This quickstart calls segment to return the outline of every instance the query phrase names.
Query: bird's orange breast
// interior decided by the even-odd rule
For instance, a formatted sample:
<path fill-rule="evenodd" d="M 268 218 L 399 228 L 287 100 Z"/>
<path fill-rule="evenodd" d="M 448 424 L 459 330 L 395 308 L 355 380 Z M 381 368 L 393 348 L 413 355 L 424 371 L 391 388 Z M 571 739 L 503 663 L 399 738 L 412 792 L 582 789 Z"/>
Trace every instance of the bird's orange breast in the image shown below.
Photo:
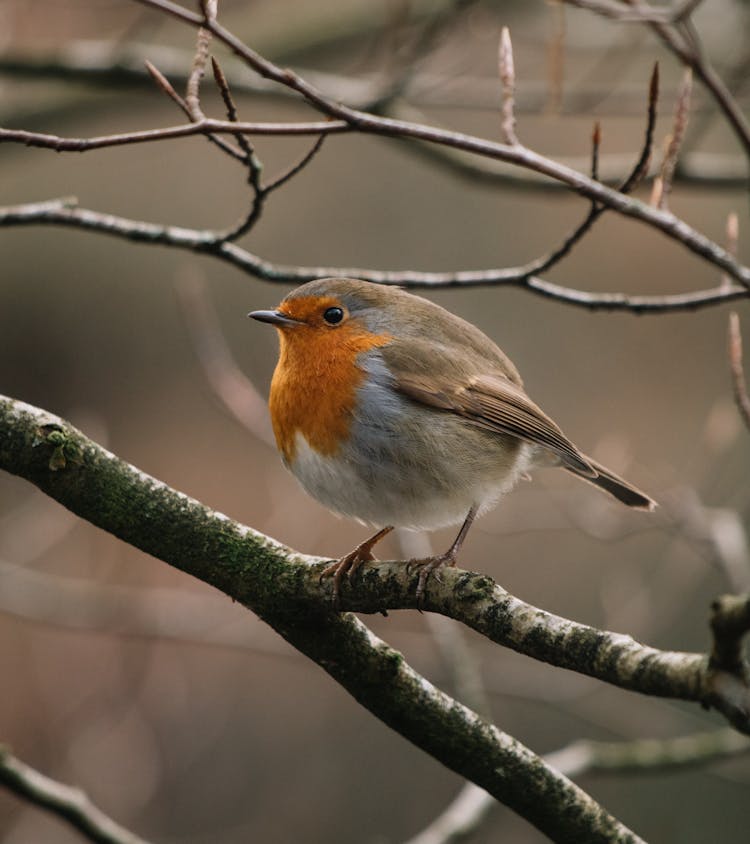
<path fill-rule="evenodd" d="M 303 325 L 280 329 L 280 355 L 271 383 L 269 406 L 277 445 L 287 463 L 292 463 L 295 457 L 297 434 L 302 434 L 312 449 L 324 456 L 333 456 L 348 436 L 356 408 L 356 393 L 367 374 L 357 364 L 358 357 L 363 353 L 386 344 L 391 340 L 390 336 L 370 333 L 354 319 L 337 328 Z M 315 307 L 321 307 L 319 298 Z"/>

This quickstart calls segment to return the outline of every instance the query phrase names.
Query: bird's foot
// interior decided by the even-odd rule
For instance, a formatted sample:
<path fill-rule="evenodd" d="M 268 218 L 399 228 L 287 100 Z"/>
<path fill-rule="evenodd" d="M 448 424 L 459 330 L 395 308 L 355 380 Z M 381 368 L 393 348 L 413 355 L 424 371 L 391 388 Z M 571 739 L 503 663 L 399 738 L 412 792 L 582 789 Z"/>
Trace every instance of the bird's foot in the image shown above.
<path fill-rule="evenodd" d="M 341 582 L 345 576 L 349 581 L 363 564 L 377 560 L 372 551 L 373 547 L 385 536 L 392 531 L 393 527 L 389 526 L 380 530 L 337 561 L 333 562 L 322 571 L 319 578 L 319 583 L 326 577 L 333 576 L 332 603 L 336 609 L 340 609 Z"/>
<path fill-rule="evenodd" d="M 411 572 L 415 568 L 418 572 L 418 580 L 416 592 L 417 603 L 418 609 L 422 610 L 424 604 L 425 588 L 430 577 L 434 577 L 438 582 L 442 582 L 439 572 L 440 569 L 447 566 L 454 567 L 456 564 L 456 551 L 452 548 L 445 553 L 421 559 L 412 559 L 407 564 L 407 572 Z"/>

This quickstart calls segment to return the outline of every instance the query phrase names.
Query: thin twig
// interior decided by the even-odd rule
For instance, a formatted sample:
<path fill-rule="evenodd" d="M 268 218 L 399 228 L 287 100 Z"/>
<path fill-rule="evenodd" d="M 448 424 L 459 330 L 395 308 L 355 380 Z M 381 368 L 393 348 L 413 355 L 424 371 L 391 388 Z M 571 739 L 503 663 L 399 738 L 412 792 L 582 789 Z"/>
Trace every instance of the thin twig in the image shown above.
<path fill-rule="evenodd" d="M 253 192 L 253 200 L 247 214 L 235 225 L 221 235 L 221 239 L 227 241 L 237 240 L 253 228 L 260 218 L 267 198 L 275 190 L 290 180 L 309 164 L 322 146 L 325 135 L 321 133 L 309 151 L 296 163 L 266 186 L 262 182 L 263 165 L 256 155 L 255 149 L 246 136 L 238 134 L 237 138 L 244 154 L 244 162 L 248 172 L 248 182 Z M 225 105 L 229 121 L 237 122 L 238 114 L 228 81 L 217 60 L 212 57 L 212 66 L 215 80 Z"/>
<path fill-rule="evenodd" d="M 684 27 L 693 9 L 689 2 L 675 12 L 670 11 L 662 12 L 639 0 L 630 0 L 625 5 L 608 0 L 566 0 L 569 4 L 590 10 L 598 14 L 624 21 L 628 20 L 647 25 L 658 35 L 661 40 L 686 66 L 690 67 L 709 92 L 729 123 L 747 155 L 750 156 L 750 123 L 735 99 L 706 57 L 694 33 L 689 38 L 685 36 Z"/>
<path fill-rule="evenodd" d="M 163 245 L 212 255 L 246 272 L 270 282 L 296 284 L 327 276 L 352 277 L 379 283 L 418 288 L 466 287 L 511 285 L 553 300 L 591 310 L 624 311 L 641 314 L 693 310 L 717 304 L 749 298 L 746 288 L 719 286 L 705 290 L 667 295 L 633 295 L 622 293 L 599 293 L 568 288 L 529 274 L 528 266 L 472 271 L 445 272 L 385 271 L 355 267 L 329 266 L 289 266 L 268 261 L 226 240 L 220 232 L 154 224 L 75 207 L 75 201 L 69 198 L 0 208 L 0 226 L 39 224 L 61 225 L 101 232 L 137 242 Z"/>
<path fill-rule="evenodd" d="M 687 47 L 672 28 L 656 22 L 651 25 L 666 46 L 670 48 L 694 73 L 709 91 L 726 118 L 743 147 L 746 155 L 750 156 L 750 123 L 727 87 L 706 58 L 702 50 Z"/>
<path fill-rule="evenodd" d="M 574 778 L 593 772 L 618 775 L 628 772 L 680 771 L 693 767 L 702 766 L 750 752 L 750 740 L 730 728 L 722 728 L 668 739 L 651 739 L 605 742 L 601 741 L 577 740 L 558 750 L 545 755 L 545 760 L 563 775 Z M 470 838 L 497 803 L 492 796 L 472 783 L 466 783 L 447 809 L 405 844 L 457 844 Z"/>
<path fill-rule="evenodd" d="M 737 257 L 739 234 L 739 220 L 736 212 L 731 212 L 727 215 L 725 248 L 728 254 Z M 726 273 L 722 273 L 722 279 L 721 284 L 725 287 L 729 287 L 732 283 L 731 279 Z"/>
<path fill-rule="evenodd" d="M 591 164 L 590 173 L 593 180 L 598 180 L 599 176 L 599 161 L 601 141 L 601 124 L 596 120 L 592 134 Z"/>
<path fill-rule="evenodd" d="M 156 83 L 159 88 L 176 103 L 187 116 L 191 117 L 190 110 L 186 101 L 174 88 L 164 74 L 150 62 L 146 60 L 145 64 L 149 73 Z M 206 137 L 226 153 L 239 160 L 242 160 L 242 154 L 224 139 L 216 134 L 207 133 Z M 237 135 L 238 140 L 245 137 L 242 134 Z"/>
<path fill-rule="evenodd" d="M 277 189 L 287 182 L 296 175 L 310 163 L 320 150 L 326 137 L 326 134 L 321 134 L 316 140 L 310 149 L 301 157 L 299 161 L 291 166 L 287 171 L 282 173 L 265 186 L 265 191 L 269 193 Z"/>
<path fill-rule="evenodd" d="M 457 148 L 494 158 L 498 157 L 525 166 L 566 182 L 575 190 L 593 200 L 600 201 L 621 213 L 649 222 L 657 228 L 678 237 L 691 251 L 700 252 L 685 223 L 672 215 L 668 215 L 655 209 L 644 210 L 646 206 L 609 189 L 579 173 L 567 172 L 556 163 L 537 155 L 522 145 L 510 146 L 464 135 L 383 117 L 352 109 L 330 99 L 290 69 L 281 68 L 257 53 L 217 22 L 206 22 L 187 10 L 167 0 L 138 0 L 144 4 L 163 11 L 193 26 L 204 24 L 211 29 L 215 37 L 224 43 L 261 75 L 298 92 L 308 103 L 333 119 L 345 120 L 355 130 L 377 134 L 403 136 L 442 144 L 446 143 Z M 750 289 L 750 268 L 734 278 Z M 722 261 L 727 257 L 725 251 L 713 244 Z"/>
<path fill-rule="evenodd" d="M 231 122 L 235 123 L 239 121 L 237 109 L 226 77 L 217 59 L 212 56 L 211 61 L 213 75 L 226 109 L 227 119 Z M 236 137 L 238 143 L 244 152 L 246 157 L 252 155 L 252 148 L 246 135 L 238 134 Z"/>
<path fill-rule="evenodd" d="M 515 130 L 516 123 L 514 109 L 515 75 L 512 45 L 508 27 L 503 27 L 500 36 L 498 56 L 499 75 L 501 82 L 502 98 L 501 102 L 502 126 L 503 142 L 511 145 L 518 145 L 518 140 Z"/>
<path fill-rule="evenodd" d="M 153 142 L 171 138 L 179 138 L 211 133 L 283 136 L 291 136 L 329 134 L 353 131 L 344 121 L 331 121 L 325 120 L 290 123 L 264 122 L 236 122 L 206 118 L 197 122 L 162 128 L 85 138 L 68 138 L 50 134 L 0 128 L 0 142 L 11 142 L 63 152 L 81 152 L 108 147 Z"/>
<path fill-rule="evenodd" d="M 242 151 L 242 160 L 248 172 L 247 180 L 253 194 L 253 198 L 250 209 L 237 224 L 224 233 L 224 240 L 235 240 L 251 230 L 260 218 L 268 191 L 264 189 L 261 181 L 262 177 L 263 166 L 256 154 L 255 149 L 247 136 L 238 134 L 237 138 Z M 212 57 L 212 63 L 213 75 L 225 106 L 229 122 L 237 122 L 238 118 L 237 110 L 228 81 L 217 60 Z"/>
<path fill-rule="evenodd" d="M 675 107 L 672 130 L 668 140 L 659 175 L 654 183 L 654 191 L 652 195 L 652 203 L 664 211 L 668 206 L 668 199 L 671 192 L 679 155 L 681 149 L 688 123 L 692 88 L 692 71 L 687 67 L 684 72 Z"/>
<path fill-rule="evenodd" d="M 118 824 L 93 804 L 84 792 L 49 778 L 11 754 L 9 750 L 0 746 L 0 783 L 20 797 L 58 816 L 70 824 L 91 841 L 100 844 L 148 844 L 145 840 Z"/>
<path fill-rule="evenodd" d="M 230 121 L 206 120 L 184 126 L 91 139 L 64 139 L 53 136 L 16 130 L 0 129 L 0 139 L 63 150 L 79 151 L 96 147 L 157 140 L 166 137 L 180 137 L 209 132 L 276 134 L 318 134 L 356 130 L 389 136 L 413 138 L 446 145 L 482 156 L 505 160 L 563 182 L 575 191 L 624 215 L 645 222 L 683 244 L 686 248 L 722 269 L 750 289 L 750 267 L 741 266 L 718 245 L 670 213 L 655 209 L 620 192 L 612 190 L 580 173 L 542 156 L 521 145 L 509 146 L 455 132 L 356 111 L 328 101 L 316 92 L 308 94 L 311 100 L 321 100 L 323 112 L 346 115 L 347 120 L 337 119 L 327 122 L 292 124 L 235 124 Z M 296 90 L 315 91 L 291 71 L 285 71 L 282 79 Z M 250 50 L 227 33 L 224 38 L 237 49 Z"/>
<path fill-rule="evenodd" d="M 187 82 L 185 99 L 190 117 L 196 122 L 205 119 L 200 103 L 200 84 L 205 73 L 212 33 L 207 29 L 200 27 L 197 32 L 195 53 L 190 74 Z M 216 14 L 216 0 L 201 0 L 201 6 L 206 20 L 215 20 Z"/>
<path fill-rule="evenodd" d="M 546 761 L 568 776 L 577 777 L 592 771 L 614 774 L 666 770 L 681 770 L 691 767 L 709 764 L 715 761 L 746 753 L 750 750 L 750 741 L 729 727 L 665 739 L 641 739 L 613 742 L 580 740 L 545 756 Z"/>
<path fill-rule="evenodd" d="M 650 159 L 657 114 L 659 69 L 656 63 L 653 68 L 649 86 L 646 129 L 640 155 L 632 169 L 619 188 L 622 193 L 628 193 L 635 189 L 647 171 Z M 605 206 L 592 202 L 589 212 L 583 220 L 564 240 L 556 249 L 527 265 L 530 276 L 546 271 L 563 259 L 591 228 L 601 215 L 607 210 Z M 601 128 L 597 121 L 592 136 L 591 165 L 591 178 L 596 181 L 599 173 L 599 157 L 601 141 Z"/>

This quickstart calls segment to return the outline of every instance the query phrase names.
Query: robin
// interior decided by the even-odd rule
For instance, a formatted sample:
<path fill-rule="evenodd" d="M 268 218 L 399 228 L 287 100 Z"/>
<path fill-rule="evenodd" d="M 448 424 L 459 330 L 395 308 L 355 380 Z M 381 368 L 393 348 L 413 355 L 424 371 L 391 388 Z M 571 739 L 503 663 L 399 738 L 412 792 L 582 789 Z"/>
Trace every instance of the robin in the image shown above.
<path fill-rule="evenodd" d="M 656 505 L 647 495 L 582 453 L 525 393 L 519 373 L 509 358 L 481 330 L 436 304 L 397 288 L 344 278 L 326 278 L 304 284 L 289 293 L 275 310 L 252 311 L 248 316 L 277 327 L 281 353 L 271 382 L 269 406 L 276 441 L 284 463 L 309 493 L 332 511 L 381 528 L 371 537 L 322 572 L 333 577 L 333 604 L 339 605 L 342 577 L 353 575 L 362 564 L 375 559 L 371 549 L 395 527 L 429 530 L 463 522 L 456 539 L 445 553 L 409 563 L 419 570 L 416 597 L 421 605 L 430 575 L 447 565 L 455 565 L 456 556 L 476 516 L 489 509 L 524 476 L 536 467 L 559 466 L 605 491 L 629 507 L 652 509 Z"/>

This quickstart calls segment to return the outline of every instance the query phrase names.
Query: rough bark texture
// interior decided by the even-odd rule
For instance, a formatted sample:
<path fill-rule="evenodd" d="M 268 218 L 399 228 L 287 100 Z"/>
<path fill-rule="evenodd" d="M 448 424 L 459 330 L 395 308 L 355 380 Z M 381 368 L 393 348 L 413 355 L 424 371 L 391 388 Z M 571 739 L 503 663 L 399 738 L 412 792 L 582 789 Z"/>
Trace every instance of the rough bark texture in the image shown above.
<path fill-rule="evenodd" d="M 351 614 L 331 611 L 327 583 L 320 584 L 317 577 L 325 561 L 297 554 L 258 532 L 237 523 L 143 473 L 100 447 L 60 418 L 17 401 L 0 397 L 0 467 L 27 479 L 76 514 L 138 548 L 211 585 L 253 610 L 292 644 L 315 661 L 377 717 L 465 778 L 477 783 L 556 841 L 585 842 L 638 841 L 637 837 L 608 814 L 584 792 L 519 743 L 431 685 Z M 511 597 L 488 578 L 453 569 L 428 591 L 425 607 L 464 620 L 496 641 L 534 657 L 640 691 L 707 702 L 711 693 L 706 656 L 668 652 L 643 647 L 628 637 L 600 631 L 542 612 Z M 368 567 L 343 597 L 348 607 L 367 612 L 415 606 L 414 579 L 401 563 Z"/>

